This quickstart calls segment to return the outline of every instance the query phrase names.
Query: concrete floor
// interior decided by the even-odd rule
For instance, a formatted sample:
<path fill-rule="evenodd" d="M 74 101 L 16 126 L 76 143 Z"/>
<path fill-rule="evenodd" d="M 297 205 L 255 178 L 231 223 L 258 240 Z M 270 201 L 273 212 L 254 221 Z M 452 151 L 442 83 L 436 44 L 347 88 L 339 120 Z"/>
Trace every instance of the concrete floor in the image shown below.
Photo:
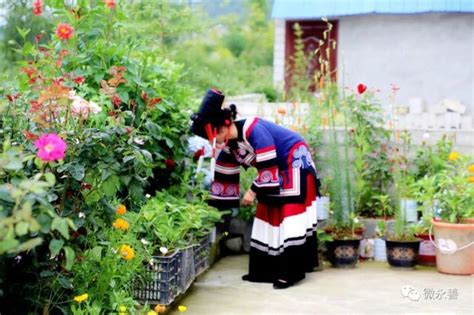
<path fill-rule="evenodd" d="M 252 283 L 241 280 L 241 276 L 247 273 L 248 255 L 237 255 L 223 258 L 197 280 L 186 294 L 177 304 L 187 306 L 186 313 L 178 313 L 176 305 L 170 314 L 224 314 L 228 315 L 277 314 L 334 314 L 363 313 L 367 314 L 414 313 L 474 314 L 474 276 L 454 276 L 438 273 L 434 267 L 417 267 L 416 271 L 404 270 L 393 270 L 385 263 L 368 261 L 362 262 L 354 269 L 337 269 L 326 266 L 323 271 L 307 274 L 306 279 L 286 290 L 274 290 L 271 284 Z M 410 294 L 403 298 L 402 287 L 411 285 L 412 290 L 403 291 Z"/>

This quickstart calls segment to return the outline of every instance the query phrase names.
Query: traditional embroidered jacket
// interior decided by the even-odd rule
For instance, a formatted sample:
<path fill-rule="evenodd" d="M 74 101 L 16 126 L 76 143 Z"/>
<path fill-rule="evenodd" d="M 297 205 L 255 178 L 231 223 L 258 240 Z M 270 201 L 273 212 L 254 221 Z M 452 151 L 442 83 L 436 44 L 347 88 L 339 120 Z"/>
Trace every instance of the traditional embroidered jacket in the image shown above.
<path fill-rule="evenodd" d="M 316 170 L 306 143 L 300 135 L 271 122 L 257 118 L 249 118 L 235 122 L 238 132 L 238 139 L 230 141 L 226 147 L 221 150 L 217 159 L 214 181 L 211 186 L 211 193 L 210 204 L 221 209 L 225 209 L 239 207 L 240 198 L 239 183 L 240 166 L 257 168 L 258 174 L 251 186 L 252 190 L 257 193 L 258 201 L 268 204 L 305 203 L 307 172 L 311 172 L 317 180 Z M 315 187 L 320 187 L 318 182 Z"/>

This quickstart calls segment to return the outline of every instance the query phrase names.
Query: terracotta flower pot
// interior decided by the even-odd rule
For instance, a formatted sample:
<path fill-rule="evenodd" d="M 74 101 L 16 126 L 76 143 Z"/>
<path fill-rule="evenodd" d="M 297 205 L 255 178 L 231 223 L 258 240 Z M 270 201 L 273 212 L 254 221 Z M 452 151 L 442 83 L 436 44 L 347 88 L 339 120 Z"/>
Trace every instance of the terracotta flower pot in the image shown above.
<path fill-rule="evenodd" d="M 469 275 L 474 274 L 474 219 L 463 220 L 469 223 L 447 223 L 435 220 L 432 221 L 434 228 L 434 234 L 436 241 L 437 248 L 436 252 L 437 270 L 442 273 L 460 275 Z"/>

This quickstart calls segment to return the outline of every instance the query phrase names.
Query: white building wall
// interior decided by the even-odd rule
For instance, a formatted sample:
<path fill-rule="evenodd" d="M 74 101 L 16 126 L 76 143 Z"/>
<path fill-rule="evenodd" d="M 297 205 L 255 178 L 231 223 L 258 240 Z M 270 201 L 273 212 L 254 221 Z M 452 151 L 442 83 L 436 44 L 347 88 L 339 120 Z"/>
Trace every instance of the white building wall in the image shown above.
<path fill-rule="evenodd" d="M 427 107 L 431 107 L 443 99 L 456 99 L 467 106 L 467 112 L 474 117 L 474 14 L 418 14 L 414 15 L 371 15 L 344 17 L 339 18 L 338 53 L 339 82 L 354 89 L 360 82 L 373 89 L 380 89 L 377 97 L 384 105 L 389 103 L 390 84 L 395 84 L 400 87 L 396 99 L 397 104 L 408 105 L 410 98 L 422 97 Z"/>

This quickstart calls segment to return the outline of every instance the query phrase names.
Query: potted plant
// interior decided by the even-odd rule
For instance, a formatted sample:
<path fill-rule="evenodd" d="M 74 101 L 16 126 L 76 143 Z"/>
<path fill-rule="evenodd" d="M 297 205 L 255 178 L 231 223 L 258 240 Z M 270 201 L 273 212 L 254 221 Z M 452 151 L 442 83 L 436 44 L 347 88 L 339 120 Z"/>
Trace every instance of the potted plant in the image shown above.
<path fill-rule="evenodd" d="M 359 249 L 363 231 L 362 225 L 357 217 L 355 217 L 352 212 L 348 221 L 334 222 L 323 230 L 330 236 L 332 240 L 327 242 L 327 253 L 328 259 L 332 266 L 338 268 L 352 268 L 356 266 L 359 258 Z"/>
<path fill-rule="evenodd" d="M 406 216 L 404 211 L 399 206 L 396 210 L 395 219 L 394 231 L 388 234 L 386 242 L 387 260 L 390 266 L 397 268 L 414 268 L 417 263 L 420 242 L 421 241 L 414 236 L 415 232 L 414 225 L 410 224 L 406 221 Z"/>
<path fill-rule="evenodd" d="M 430 240 L 429 230 L 431 226 L 435 207 L 435 201 L 434 197 L 436 190 L 436 181 L 434 176 L 430 177 L 426 176 L 419 180 L 414 184 L 415 190 L 415 197 L 422 210 L 422 216 L 416 226 L 416 236 L 421 240 L 420 245 L 418 261 L 420 265 L 432 266 L 436 265 L 436 251 L 433 242 Z M 434 240 L 434 235 L 430 237 Z"/>
<path fill-rule="evenodd" d="M 473 186 L 474 180 L 474 164 L 472 164 L 473 157 L 467 156 L 462 156 L 456 152 L 452 152 L 448 158 L 448 162 L 445 169 L 435 175 L 437 183 L 437 192 L 433 195 L 438 201 L 438 206 L 440 209 L 441 220 L 432 219 L 437 251 L 436 252 L 437 270 L 443 273 L 463 275 L 474 274 L 474 266 L 473 262 L 474 252 L 474 190 Z"/>

